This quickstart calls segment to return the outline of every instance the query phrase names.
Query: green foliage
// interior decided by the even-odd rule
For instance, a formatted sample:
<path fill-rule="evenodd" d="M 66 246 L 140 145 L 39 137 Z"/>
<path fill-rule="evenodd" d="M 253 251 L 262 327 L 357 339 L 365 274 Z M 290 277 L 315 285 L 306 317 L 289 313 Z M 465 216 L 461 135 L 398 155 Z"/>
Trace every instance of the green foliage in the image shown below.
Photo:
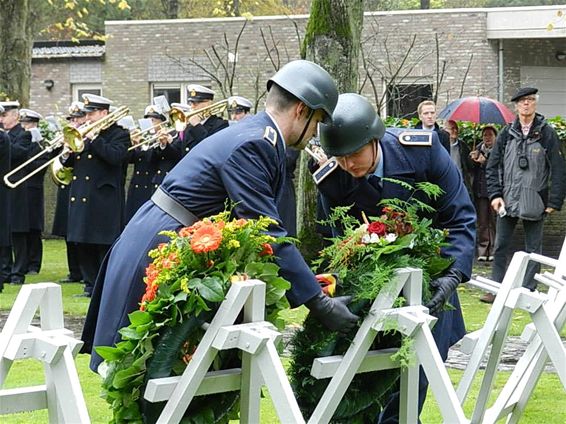
<path fill-rule="evenodd" d="M 408 200 L 388 199 L 382 201 L 383 213 L 380 217 L 369 217 L 361 226 L 357 219 L 348 214 L 349 207 L 335 208 L 327 224 L 342 229 L 344 235 L 331 240 L 331 244 L 321 251 L 319 259 L 313 263 L 313 268 L 321 267 L 338 276 L 338 284 L 328 284 L 324 289 L 331 295 L 350 295 L 353 300 L 350 309 L 362 317 L 366 316 L 374 299 L 387 288 L 397 269 L 405 267 L 421 268 L 423 272 L 423 298 L 425 302 L 430 298 L 429 281 L 447 269 L 452 264 L 452 259 L 440 256 L 440 250 L 446 243 L 447 231 L 432 227 L 432 220 L 420 216 L 435 212 L 432 208 L 417 198 L 417 194 L 424 194 L 431 199 L 443 194 L 439 187 L 429 183 L 420 183 L 414 187 L 405 182 L 389 179 L 408 189 L 412 194 Z M 308 416 L 312 413 L 327 385 L 328 380 L 316 380 L 310 374 L 312 362 L 316 357 L 345 354 L 356 331 L 344 338 L 330 333 L 315 319 L 308 316 L 301 331 L 297 332 L 293 340 L 293 355 L 289 373 L 296 396 L 304 415 Z M 375 372 L 356 375 L 333 417 L 333 422 L 370 422 L 375 419 L 388 395 L 398 378 L 398 369 L 384 372 Z M 399 335 L 393 322 L 384 322 L 385 331 L 380 332 L 371 349 L 398 347 L 395 358 L 403 367 L 411 364 L 414 359 L 413 349 L 409 342 Z M 398 299 L 393 307 L 404 306 L 404 299 Z"/>
<path fill-rule="evenodd" d="M 130 325 L 119 330 L 122 340 L 113 347 L 96 347 L 97 353 L 108 363 L 108 372 L 103 383 L 103 396 L 112 407 L 113 415 L 112 422 L 140 422 L 143 417 L 154 417 L 164 405 L 147 403 L 142 398 L 143 388 L 149 379 L 181 374 L 191 358 L 203 336 L 202 324 L 211 319 L 233 283 L 251 278 L 261 279 L 267 285 L 266 308 L 267 318 L 280 327 L 283 322 L 278 315 L 281 310 L 289 308 L 284 294 L 291 284 L 278 275 L 279 268 L 274 262 L 273 251 L 269 243 L 288 242 L 286 238 L 275 239 L 265 233 L 274 220 L 262 217 L 256 220 L 229 220 L 230 210 L 176 231 L 167 231 L 162 233 L 170 238 L 169 243 L 162 243 L 148 254 L 154 260 L 147 268 L 145 277 L 146 291 L 140 303 L 140 309 L 129 315 Z M 188 413 L 187 422 L 225 422 L 237 406 L 237 394 L 231 393 L 199 398 Z M 215 369 L 237 366 L 237 351 L 230 351 L 219 356 L 220 360 L 215 362 Z"/>

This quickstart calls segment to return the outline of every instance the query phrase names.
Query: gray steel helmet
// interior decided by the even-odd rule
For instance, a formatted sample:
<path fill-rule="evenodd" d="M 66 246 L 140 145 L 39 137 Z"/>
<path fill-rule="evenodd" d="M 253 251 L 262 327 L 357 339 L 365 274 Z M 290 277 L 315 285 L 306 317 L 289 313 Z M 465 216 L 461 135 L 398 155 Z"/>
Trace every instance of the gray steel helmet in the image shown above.
<path fill-rule="evenodd" d="M 296 60 L 286 64 L 272 77 L 267 81 L 267 91 L 275 83 L 299 99 L 313 110 L 322 109 L 330 120 L 338 99 L 338 92 L 336 84 L 328 72 L 318 65 L 312 62 L 305 60 Z"/>
<path fill-rule="evenodd" d="M 373 139 L 381 139 L 385 132 L 385 126 L 373 107 L 366 98 L 355 93 L 346 93 L 339 96 L 337 105 L 332 117 L 332 124 L 327 124 L 321 123 L 319 127 L 320 144 L 328 156 L 345 156 L 354 153 L 368 143 Z"/>

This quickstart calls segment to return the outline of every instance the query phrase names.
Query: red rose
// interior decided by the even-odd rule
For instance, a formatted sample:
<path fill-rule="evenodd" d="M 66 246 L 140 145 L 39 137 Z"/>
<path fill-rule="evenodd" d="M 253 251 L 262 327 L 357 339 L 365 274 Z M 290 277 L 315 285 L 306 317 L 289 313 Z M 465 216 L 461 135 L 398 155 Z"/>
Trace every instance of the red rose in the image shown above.
<path fill-rule="evenodd" d="M 379 236 L 384 236 L 386 233 L 386 226 L 384 223 L 380 222 L 373 222 L 369 224 L 368 228 L 368 232 L 371 234 L 376 234 Z"/>

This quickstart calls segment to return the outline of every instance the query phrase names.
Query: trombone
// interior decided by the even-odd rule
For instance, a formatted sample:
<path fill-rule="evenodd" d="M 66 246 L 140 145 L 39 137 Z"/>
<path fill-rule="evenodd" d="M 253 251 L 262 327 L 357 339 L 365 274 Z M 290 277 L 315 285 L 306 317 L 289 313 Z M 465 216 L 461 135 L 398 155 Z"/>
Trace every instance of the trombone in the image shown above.
<path fill-rule="evenodd" d="M 127 115 L 129 110 L 126 106 L 122 106 L 100 120 L 90 124 L 85 124 L 78 128 L 68 126 L 64 127 L 62 133 L 52 140 L 46 148 L 12 170 L 3 176 L 4 183 L 9 187 L 14 189 L 30 178 L 44 169 L 51 166 L 52 176 L 56 183 L 68 185 L 70 183 L 72 174 L 72 168 L 64 167 L 59 160 L 62 155 L 66 153 L 65 149 L 60 153 L 14 182 L 10 181 L 9 178 L 23 169 L 31 163 L 40 157 L 62 147 L 67 144 L 72 152 L 78 153 L 82 152 L 85 145 L 83 140 L 85 135 L 91 133 L 96 135 Z"/>
<path fill-rule="evenodd" d="M 189 119 L 194 116 L 199 116 L 203 119 L 207 118 L 212 115 L 222 114 L 226 110 L 228 106 L 228 100 L 224 99 L 201 109 L 195 110 L 190 112 L 186 112 L 179 108 L 174 107 L 170 110 L 169 115 L 171 121 L 177 130 L 182 131 L 188 124 Z"/>

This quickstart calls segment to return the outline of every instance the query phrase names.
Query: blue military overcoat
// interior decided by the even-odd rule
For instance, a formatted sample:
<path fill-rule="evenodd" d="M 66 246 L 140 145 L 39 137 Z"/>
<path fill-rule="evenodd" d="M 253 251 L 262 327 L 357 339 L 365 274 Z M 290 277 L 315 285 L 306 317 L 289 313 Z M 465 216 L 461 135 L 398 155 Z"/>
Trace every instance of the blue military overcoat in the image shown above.
<path fill-rule="evenodd" d="M 263 112 L 225 129 L 205 139 L 189 152 L 167 176 L 160 187 L 199 218 L 222 212 L 228 199 L 236 203 L 234 215 L 240 218 L 256 218 L 261 215 L 271 217 L 281 223 L 276 204 L 281 196 L 285 175 L 285 143 L 275 123 L 267 113 Z M 98 277 L 83 334 L 85 344 L 83 351 L 90 351 L 93 346 L 111 346 L 119 340 L 118 330 L 129 323 L 126 315 L 137 309 L 145 288 L 143 280 L 144 271 L 151 260 L 146 253 L 167 239 L 157 234 L 163 230 L 174 230 L 182 227 L 180 223 L 149 201 L 136 213 L 110 251 Z M 273 247 L 281 269 L 281 275 L 293 284 L 287 296 L 293 306 L 300 305 L 320 293 L 320 288 L 313 274 L 294 245 L 285 244 Z M 280 224 L 272 226 L 269 233 L 277 237 L 286 235 L 285 229 Z M 94 371 L 102 360 L 93 352 L 90 366 Z"/>
<path fill-rule="evenodd" d="M 126 223 L 137 211 L 151 196 L 153 189 L 152 180 L 156 171 L 151 159 L 154 149 L 150 149 L 139 147 L 130 152 L 129 158 L 129 162 L 134 164 L 132 177 L 129 183 L 127 194 L 126 207 Z"/>
<path fill-rule="evenodd" d="M 449 229 L 448 241 L 451 245 L 443 249 L 443 254 L 454 258 L 453 267 L 462 272 L 466 280 L 471 276 L 475 242 L 475 228 L 476 216 L 474 208 L 459 171 L 439 141 L 436 133 L 432 132 L 432 145 L 404 145 L 399 142 L 399 134 L 406 130 L 389 128 L 380 142 L 382 156 L 384 177 L 400 180 L 412 184 L 425 181 L 438 185 L 445 193 L 436 200 L 420 198 L 437 210 L 432 218 L 435 228 Z M 355 178 L 339 168 L 321 182 L 318 187 L 330 207 L 354 205 L 352 209 L 353 214 L 360 217 L 363 210 L 368 216 L 381 216 L 381 206 L 376 205 L 381 199 L 392 198 L 407 199 L 411 193 L 400 185 L 389 181 L 382 181 L 382 188 L 374 185 L 366 178 Z M 455 293 L 449 301 L 456 309 L 441 313 L 440 318 L 433 330 L 441 355 L 445 358 L 449 348 L 465 335 L 465 328 L 457 294 Z"/>

